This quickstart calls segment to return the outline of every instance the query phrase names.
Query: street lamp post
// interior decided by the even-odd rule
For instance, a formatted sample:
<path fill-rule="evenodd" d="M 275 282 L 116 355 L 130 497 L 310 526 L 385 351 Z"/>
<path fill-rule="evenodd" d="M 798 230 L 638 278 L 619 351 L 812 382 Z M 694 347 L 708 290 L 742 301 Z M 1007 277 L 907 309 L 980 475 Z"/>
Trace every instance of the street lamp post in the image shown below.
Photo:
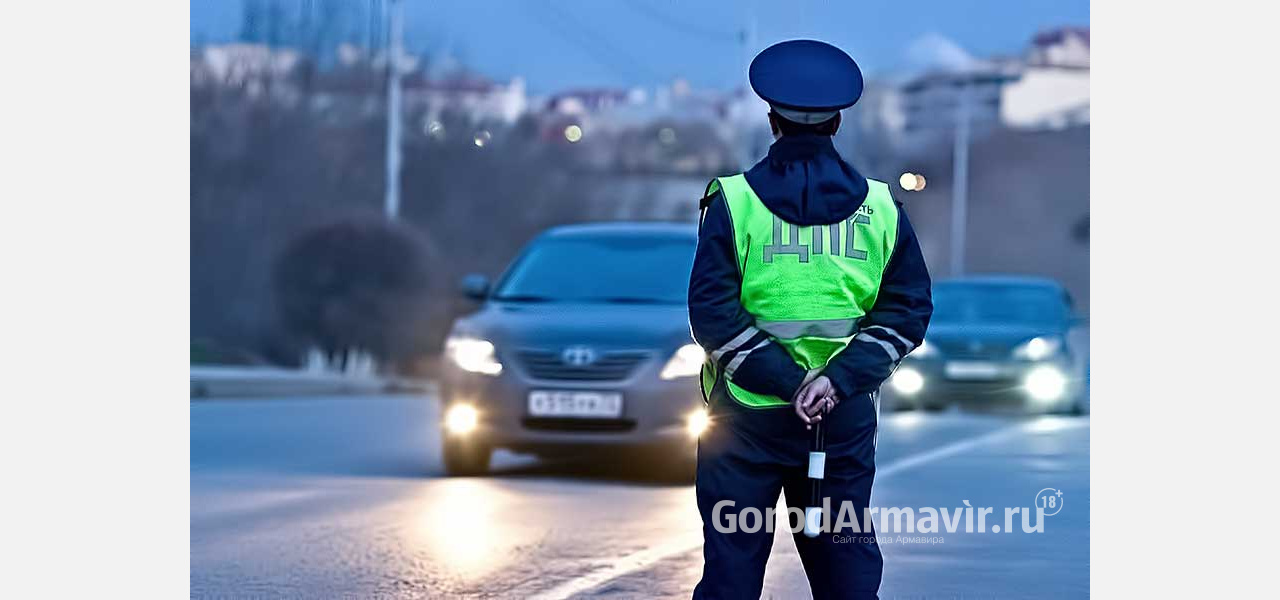
<path fill-rule="evenodd" d="M 965 260 L 967 213 L 967 183 L 970 128 L 970 82 L 964 81 L 960 90 L 957 105 L 956 129 L 954 139 L 953 162 L 952 206 L 950 240 L 950 272 L 953 277 L 963 275 Z"/>
<path fill-rule="evenodd" d="M 388 70 L 386 170 L 386 178 L 384 204 L 387 220 L 397 220 L 400 204 L 401 136 L 401 102 L 400 59 L 402 54 L 403 28 L 402 0 L 389 0 L 387 9 L 389 13 Z"/>

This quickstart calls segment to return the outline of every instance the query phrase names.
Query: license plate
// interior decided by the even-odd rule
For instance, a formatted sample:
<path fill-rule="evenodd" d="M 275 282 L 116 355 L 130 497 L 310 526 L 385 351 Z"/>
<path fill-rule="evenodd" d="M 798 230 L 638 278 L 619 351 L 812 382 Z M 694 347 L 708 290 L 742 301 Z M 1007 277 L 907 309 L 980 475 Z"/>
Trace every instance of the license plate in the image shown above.
<path fill-rule="evenodd" d="M 1001 376 L 1002 372 L 998 364 L 989 362 L 971 361 L 952 361 L 945 364 L 944 371 L 947 378 L 952 379 L 983 380 L 995 379 Z"/>
<path fill-rule="evenodd" d="M 570 391 L 539 391 L 531 391 L 528 398 L 528 411 L 531 416 L 546 417 L 613 418 L 622 417 L 622 394 L 614 392 Z"/>

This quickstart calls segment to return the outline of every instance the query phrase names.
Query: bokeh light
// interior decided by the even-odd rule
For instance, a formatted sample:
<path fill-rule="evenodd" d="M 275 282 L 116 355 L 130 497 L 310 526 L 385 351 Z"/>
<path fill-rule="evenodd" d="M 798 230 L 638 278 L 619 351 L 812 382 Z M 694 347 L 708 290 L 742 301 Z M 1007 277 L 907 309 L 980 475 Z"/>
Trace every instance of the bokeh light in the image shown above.
<path fill-rule="evenodd" d="M 661 143 L 665 145 L 670 145 L 675 143 L 677 139 L 676 133 L 674 129 L 670 127 L 662 127 L 658 133 L 658 138 Z"/>
<path fill-rule="evenodd" d="M 904 172 L 899 179 L 899 184 L 902 189 L 906 191 L 920 191 L 925 188 L 926 182 L 924 176 L 909 172 Z"/>
<path fill-rule="evenodd" d="M 443 124 L 437 120 L 430 120 L 424 125 L 424 130 L 427 135 L 435 139 L 439 140 L 444 138 L 445 132 Z"/>
<path fill-rule="evenodd" d="M 910 172 L 905 172 L 900 176 L 899 183 L 902 190 L 911 191 L 916 187 L 916 176 Z"/>

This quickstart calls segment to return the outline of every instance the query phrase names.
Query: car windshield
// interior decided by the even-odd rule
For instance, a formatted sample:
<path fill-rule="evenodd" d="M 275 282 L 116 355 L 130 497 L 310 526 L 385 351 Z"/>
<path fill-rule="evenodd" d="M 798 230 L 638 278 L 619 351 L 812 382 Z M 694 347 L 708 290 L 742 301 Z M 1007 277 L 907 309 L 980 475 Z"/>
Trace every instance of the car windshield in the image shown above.
<path fill-rule="evenodd" d="M 536 242 L 511 268 L 500 284 L 494 296 L 498 300 L 520 302 L 575 302 L 653 304 L 685 304 L 687 297 L 687 289 L 696 243 L 695 239 L 670 236 L 623 235 L 562 238 L 549 238 Z"/>
<path fill-rule="evenodd" d="M 1044 286 L 1002 285 L 939 284 L 933 288 L 934 311 L 931 323 L 962 323 L 1048 325 L 1059 325 L 1067 319 L 1067 310 L 1062 291 Z"/>

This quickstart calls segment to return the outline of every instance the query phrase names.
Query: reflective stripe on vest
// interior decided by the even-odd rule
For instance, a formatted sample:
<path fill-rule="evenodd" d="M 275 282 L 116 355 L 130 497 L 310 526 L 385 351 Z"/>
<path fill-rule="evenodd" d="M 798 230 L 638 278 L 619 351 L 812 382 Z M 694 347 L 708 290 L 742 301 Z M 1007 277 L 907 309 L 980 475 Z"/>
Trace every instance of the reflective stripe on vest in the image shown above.
<path fill-rule="evenodd" d="M 858 334 L 858 322 L 875 303 L 883 272 L 895 246 L 899 215 L 886 183 L 868 179 L 869 192 L 862 206 L 846 220 L 832 224 L 801 226 L 787 223 L 770 212 L 741 175 L 715 179 L 707 189 L 710 194 L 718 188 L 723 192 L 732 223 L 739 268 L 742 276 L 741 303 L 756 319 L 755 326 L 771 335 L 805 371 L 821 369 Z M 749 392 L 737 386 L 709 360 L 703 371 L 702 386 L 708 395 L 718 377 L 726 377 L 726 389 L 738 403 L 758 409 L 785 405 L 790 400 Z"/>

